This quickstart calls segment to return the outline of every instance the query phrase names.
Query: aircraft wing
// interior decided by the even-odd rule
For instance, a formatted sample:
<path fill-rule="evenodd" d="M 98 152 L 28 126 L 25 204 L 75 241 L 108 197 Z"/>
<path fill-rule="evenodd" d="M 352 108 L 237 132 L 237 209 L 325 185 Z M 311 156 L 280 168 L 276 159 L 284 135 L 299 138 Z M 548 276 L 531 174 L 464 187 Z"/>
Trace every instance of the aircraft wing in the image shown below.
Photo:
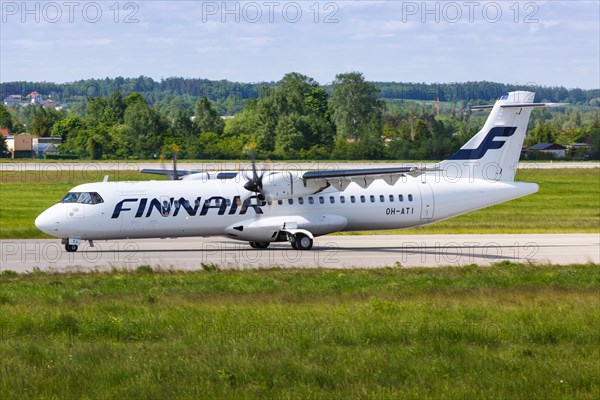
<path fill-rule="evenodd" d="M 318 170 L 305 172 L 301 178 L 305 180 L 319 180 L 331 185 L 340 190 L 344 190 L 353 181 L 363 188 L 367 187 L 376 180 L 381 179 L 393 186 L 401 177 L 409 175 L 415 177 L 429 171 L 437 171 L 437 169 L 412 167 L 389 167 L 387 168 L 353 169 L 339 170 Z"/>
<path fill-rule="evenodd" d="M 145 168 L 140 171 L 142 173 L 161 175 L 164 175 L 170 177 L 175 174 L 174 173 L 173 169 L 151 169 Z M 175 172 L 177 177 L 181 177 L 192 174 L 200 172 L 201 171 L 180 170 L 176 170 Z"/>

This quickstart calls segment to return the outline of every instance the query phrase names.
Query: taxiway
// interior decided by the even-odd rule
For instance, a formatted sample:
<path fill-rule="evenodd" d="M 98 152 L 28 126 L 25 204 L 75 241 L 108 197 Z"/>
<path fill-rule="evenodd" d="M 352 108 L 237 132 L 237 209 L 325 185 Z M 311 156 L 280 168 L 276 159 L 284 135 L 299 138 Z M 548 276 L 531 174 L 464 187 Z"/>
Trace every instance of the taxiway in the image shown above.
<path fill-rule="evenodd" d="M 0 241 L 0 270 L 11 270 L 22 273 L 36 269 L 59 272 L 105 270 L 116 268 L 134 269 L 143 264 L 166 269 L 201 270 L 208 265 L 223 268 L 266 268 L 271 267 L 294 268 L 348 268 L 461 266 L 469 264 L 488 265 L 503 261 L 560 264 L 583 263 L 600 263 L 600 234 L 490 234 L 486 235 L 365 235 L 327 236 L 316 238 L 312 251 L 295 251 L 286 243 L 276 243 L 264 250 L 253 250 L 247 243 L 221 238 L 194 238 L 97 241 L 92 248 L 85 242 L 76 253 L 67 253 L 58 239 L 6 239 Z"/>

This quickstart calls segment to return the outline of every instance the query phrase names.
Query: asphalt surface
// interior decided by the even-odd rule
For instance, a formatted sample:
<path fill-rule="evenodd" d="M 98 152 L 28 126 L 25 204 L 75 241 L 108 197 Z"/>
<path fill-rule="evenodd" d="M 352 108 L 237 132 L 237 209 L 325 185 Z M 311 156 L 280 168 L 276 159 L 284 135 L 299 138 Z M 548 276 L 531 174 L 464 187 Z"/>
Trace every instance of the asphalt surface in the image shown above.
<path fill-rule="evenodd" d="M 59 272 L 105 270 L 116 268 L 136 269 L 140 264 L 167 269 L 202 270 L 204 266 L 217 265 L 221 268 L 262 268 L 275 266 L 285 268 L 372 268 L 389 266 L 404 267 L 420 267 L 457 266 L 471 264 L 488 265 L 502 261 L 519 262 L 529 261 L 546 264 L 600 263 L 600 234 L 542 234 L 504 235 L 492 234 L 488 235 L 367 235 L 318 237 L 311 251 L 295 251 L 286 243 L 277 243 L 264 250 L 253 250 L 247 243 L 221 238 L 203 238 L 155 239 L 120 241 L 97 241 L 92 249 L 86 242 L 76 253 L 67 253 L 58 239 L 0 240 L 0 270 L 11 270 L 22 273 L 37 269 Z"/>

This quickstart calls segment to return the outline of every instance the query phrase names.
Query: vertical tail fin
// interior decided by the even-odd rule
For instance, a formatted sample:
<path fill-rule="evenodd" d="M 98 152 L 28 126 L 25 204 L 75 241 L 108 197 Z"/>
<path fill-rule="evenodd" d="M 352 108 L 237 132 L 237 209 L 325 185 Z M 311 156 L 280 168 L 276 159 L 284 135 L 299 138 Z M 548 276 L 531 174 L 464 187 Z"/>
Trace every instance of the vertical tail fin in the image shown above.
<path fill-rule="evenodd" d="M 482 129 L 457 152 L 447 159 L 439 164 L 439 168 L 446 169 L 452 164 L 454 168 L 458 167 L 464 177 L 475 179 L 483 179 L 495 181 L 513 181 L 517 167 L 532 107 L 537 107 L 557 104 L 534 103 L 535 92 L 515 91 L 503 95 L 493 106 L 473 107 L 474 108 L 488 108 L 492 109 Z"/>

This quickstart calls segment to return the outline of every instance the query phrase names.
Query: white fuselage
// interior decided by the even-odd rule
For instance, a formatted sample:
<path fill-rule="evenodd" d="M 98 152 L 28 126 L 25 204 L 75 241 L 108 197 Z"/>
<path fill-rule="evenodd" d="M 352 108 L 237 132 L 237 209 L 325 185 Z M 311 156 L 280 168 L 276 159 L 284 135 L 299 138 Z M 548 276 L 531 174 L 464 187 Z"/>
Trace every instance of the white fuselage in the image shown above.
<path fill-rule="evenodd" d="M 338 231 L 351 231 L 407 228 L 427 224 L 533 193 L 539 188 L 535 183 L 488 181 L 481 179 L 463 179 L 452 181 L 440 179 L 432 172 L 418 177 L 406 176 L 391 185 L 379 179 L 365 189 L 352 182 L 343 192 L 329 187 L 318 193 L 302 197 L 262 202 L 252 193 L 243 188 L 243 183 L 236 179 L 222 180 L 218 179 L 202 180 L 119 182 L 104 182 L 85 184 L 73 188 L 70 192 L 96 192 L 104 201 L 98 204 L 58 203 L 41 214 L 35 224 L 44 232 L 57 237 L 87 240 L 224 235 L 241 240 L 256 241 L 271 241 L 275 232 L 283 228 L 305 229 L 318 236 Z"/>

